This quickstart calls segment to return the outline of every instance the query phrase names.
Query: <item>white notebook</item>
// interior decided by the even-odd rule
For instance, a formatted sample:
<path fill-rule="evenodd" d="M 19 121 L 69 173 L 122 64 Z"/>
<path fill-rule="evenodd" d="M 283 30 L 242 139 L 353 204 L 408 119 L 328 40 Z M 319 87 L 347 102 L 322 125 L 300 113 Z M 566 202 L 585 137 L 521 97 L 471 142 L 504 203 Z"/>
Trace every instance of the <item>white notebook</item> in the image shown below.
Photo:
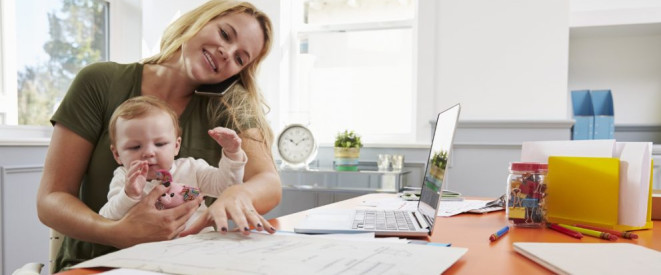
<path fill-rule="evenodd" d="M 638 245 L 626 243 L 548 243 L 514 242 L 514 250 L 554 272 L 560 274 L 634 274 L 638 275 L 649 274 L 661 274 L 661 252 Z"/>

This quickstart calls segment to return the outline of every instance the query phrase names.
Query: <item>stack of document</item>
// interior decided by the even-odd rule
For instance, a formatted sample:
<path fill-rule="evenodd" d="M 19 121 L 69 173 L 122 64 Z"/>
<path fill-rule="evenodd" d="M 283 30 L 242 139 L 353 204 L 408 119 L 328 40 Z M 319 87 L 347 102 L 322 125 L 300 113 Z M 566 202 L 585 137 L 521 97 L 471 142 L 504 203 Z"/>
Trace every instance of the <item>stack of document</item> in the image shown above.
<path fill-rule="evenodd" d="M 141 244 L 95 258 L 74 266 L 76 268 L 108 267 L 136 269 L 177 274 L 372 274 L 376 275 L 387 274 L 440 274 L 457 261 L 467 250 L 466 248 L 419 245 L 369 241 L 361 241 L 355 238 L 347 239 L 336 239 L 320 238 L 315 236 L 252 234 L 246 237 L 238 233 L 220 234 L 216 232 L 210 232 L 167 241 Z"/>

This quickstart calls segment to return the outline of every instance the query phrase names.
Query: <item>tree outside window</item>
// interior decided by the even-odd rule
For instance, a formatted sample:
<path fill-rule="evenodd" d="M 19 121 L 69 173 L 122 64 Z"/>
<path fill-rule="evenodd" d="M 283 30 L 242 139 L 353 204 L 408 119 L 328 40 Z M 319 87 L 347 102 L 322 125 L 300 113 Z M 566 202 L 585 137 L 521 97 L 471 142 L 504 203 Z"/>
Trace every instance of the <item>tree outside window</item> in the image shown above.
<path fill-rule="evenodd" d="M 49 120 L 67 91 L 73 79 L 80 69 L 95 62 L 108 60 L 108 3 L 103 0 L 58 0 L 55 8 L 43 14 L 29 12 L 44 3 L 38 0 L 16 0 L 16 14 L 23 14 L 31 16 L 46 16 L 46 26 L 36 26 L 40 22 L 44 22 L 43 18 L 33 18 L 27 25 L 23 21 L 13 24 L 16 29 L 16 39 L 17 64 L 17 100 L 16 109 L 19 125 L 50 125 Z M 40 47 L 42 51 L 33 52 L 36 45 L 29 45 L 34 39 L 29 35 L 38 35 L 38 30 L 47 29 L 48 37 Z M 32 55 L 42 55 L 37 59 Z"/>

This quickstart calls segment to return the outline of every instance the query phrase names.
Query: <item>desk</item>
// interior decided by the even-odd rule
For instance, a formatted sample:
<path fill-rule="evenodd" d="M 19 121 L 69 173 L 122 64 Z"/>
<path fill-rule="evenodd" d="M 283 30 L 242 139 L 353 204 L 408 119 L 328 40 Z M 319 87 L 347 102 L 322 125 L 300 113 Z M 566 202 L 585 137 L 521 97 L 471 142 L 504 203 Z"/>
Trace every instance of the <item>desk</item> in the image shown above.
<path fill-rule="evenodd" d="M 539 229 L 511 228 L 509 232 L 497 241 L 492 243 L 488 240 L 489 236 L 508 224 L 505 218 L 505 211 L 498 211 L 485 214 L 460 214 L 449 218 L 437 217 L 430 241 L 440 243 L 450 243 L 455 247 L 461 247 L 468 248 L 467 253 L 443 274 L 553 274 L 550 271 L 514 251 L 512 242 L 553 242 L 576 243 L 610 243 L 612 242 L 587 236 L 579 240 L 546 228 Z M 661 252 L 661 221 L 654 221 L 654 229 L 637 231 L 639 238 L 635 240 L 629 240 L 620 238 L 617 242 L 638 244 Z M 291 230 L 305 215 L 305 211 L 292 214 L 271 220 L 272 224 L 280 230 Z M 371 199 L 393 197 L 393 194 L 371 194 L 320 207 L 321 208 L 350 208 L 365 200 Z"/>
<path fill-rule="evenodd" d="M 434 231 L 429 241 L 443 243 L 450 243 L 454 246 L 468 248 L 467 253 L 443 274 L 552 274 L 550 271 L 514 251 L 512 242 L 553 242 L 576 243 L 610 243 L 612 242 L 586 236 L 580 240 L 576 239 L 546 228 L 538 229 L 513 228 L 497 241 L 492 243 L 488 240 L 489 236 L 507 224 L 504 210 L 485 214 L 460 214 L 449 218 L 437 217 L 435 224 Z M 620 239 L 616 242 L 623 242 L 637 244 L 661 251 L 661 221 L 654 221 L 654 229 L 637 231 L 639 238 L 635 240 Z M 306 210 L 270 220 L 273 226 L 279 230 L 292 231 L 294 226 L 305 217 Z M 318 208 L 350 208 L 360 204 L 364 200 L 394 197 L 395 194 L 370 194 L 323 206 Z M 104 269 L 94 270 L 83 269 L 64 272 L 57 274 L 90 274 L 97 273 Z"/>

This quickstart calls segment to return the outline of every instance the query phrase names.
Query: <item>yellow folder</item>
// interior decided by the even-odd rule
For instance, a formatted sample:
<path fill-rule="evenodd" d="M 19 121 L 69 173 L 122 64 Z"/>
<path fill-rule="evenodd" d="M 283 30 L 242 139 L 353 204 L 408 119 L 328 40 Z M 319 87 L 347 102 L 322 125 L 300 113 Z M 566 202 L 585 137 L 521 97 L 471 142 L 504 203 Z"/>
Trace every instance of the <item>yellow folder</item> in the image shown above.
<path fill-rule="evenodd" d="M 620 160 L 616 158 L 584 157 L 562 157 L 550 156 L 547 180 L 547 195 L 545 199 L 547 221 L 552 223 L 575 224 L 583 224 L 623 231 L 652 228 L 651 215 L 651 197 L 652 177 L 650 176 L 650 187 L 646 225 L 639 227 L 618 224 L 620 173 Z"/>

